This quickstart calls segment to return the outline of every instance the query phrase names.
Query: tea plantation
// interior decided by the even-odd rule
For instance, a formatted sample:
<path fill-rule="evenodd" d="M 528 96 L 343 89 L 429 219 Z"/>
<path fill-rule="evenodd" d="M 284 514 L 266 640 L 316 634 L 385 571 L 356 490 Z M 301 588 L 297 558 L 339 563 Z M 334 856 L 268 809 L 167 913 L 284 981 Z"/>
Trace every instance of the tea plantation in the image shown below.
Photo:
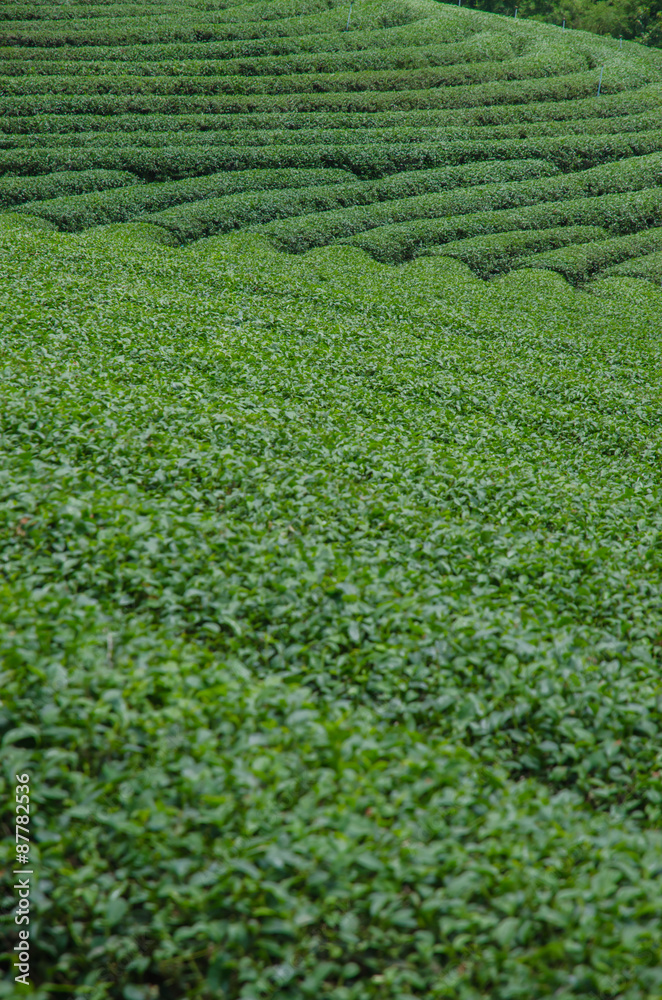
<path fill-rule="evenodd" d="M 0 8 L 0 208 L 2 396 L 0 411 L 0 734 L 4 997 L 155 1000 L 660 1000 L 662 984 L 662 51 L 425 0 L 310 0 L 19 3 Z M 30 987 L 15 982 L 15 775 L 30 774 Z"/>

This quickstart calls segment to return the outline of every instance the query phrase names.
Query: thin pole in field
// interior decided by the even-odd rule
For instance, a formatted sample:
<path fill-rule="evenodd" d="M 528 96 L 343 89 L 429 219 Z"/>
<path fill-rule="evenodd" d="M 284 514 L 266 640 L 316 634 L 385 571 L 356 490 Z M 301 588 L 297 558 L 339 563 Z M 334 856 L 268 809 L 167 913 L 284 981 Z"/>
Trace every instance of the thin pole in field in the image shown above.
<path fill-rule="evenodd" d="M 597 92 L 597 96 L 600 96 L 601 91 L 601 87 L 603 76 L 604 66 L 602 66 L 600 71 L 600 75 Z"/>
<path fill-rule="evenodd" d="M 622 34 L 619 39 L 619 49 L 622 49 L 622 44 L 623 38 Z"/>
<path fill-rule="evenodd" d="M 518 9 L 519 8 L 515 7 L 514 18 L 517 19 L 517 15 Z"/>
<path fill-rule="evenodd" d="M 566 22 L 563 18 L 562 29 L 565 30 Z"/>
<path fill-rule="evenodd" d="M 349 11 L 348 16 L 346 28 L 346 30 L 349 30 L 353 3 L 350 3 Z"/>

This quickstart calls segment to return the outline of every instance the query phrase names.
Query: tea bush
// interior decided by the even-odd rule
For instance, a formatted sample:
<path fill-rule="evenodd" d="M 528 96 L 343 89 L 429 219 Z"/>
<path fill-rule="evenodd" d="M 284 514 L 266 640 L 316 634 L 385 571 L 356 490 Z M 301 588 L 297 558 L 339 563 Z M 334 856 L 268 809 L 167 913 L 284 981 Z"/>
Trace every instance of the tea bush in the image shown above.
<path fill-rule="evenodd" d="M 4 775 L 28 768 L 34 776 L 34 854 L 46 891 L 34 899 L 40 945 L 36 981 L 94 995 L 268 997 L 285 982 L 291 996 L 394 997 L 413 990 L 438 997 L 558 993 L 579 973 L 588 990 L 655 997 L 659 980 L 659 735 L 662 725 L 658 664 L 659 338 L 649 336 L 661 299 L 601 298 L 571 291 L 556 276 L 528 270 L 488 286 L 448 259 L 419 260 L 396 272 L 347 249 L 287 258 L 247 234 L 201 241 L 188 249 L 159 247 L 125 225 L 75 236 L 29 232 L 16 215 L 2 225 L 5 370 L 2 589 Z"/>
<path fill-rule="evenodd" d="M 594 196 L 653 187 L 662 178 L 662 155 L 654 155 L 634 158 L 575 173 L 531 180 L 497 183 L 435 195 L 422 196 L 340 211 L 306 215 L 298 222 L 287 225 L 273 224 L 265 232 L 279 246 L 293 252 L 299 252 L 368 230 L 377 229 L 377 238 L 405 235 L 409 231 L 403 224 L 404 220 L 427 217 L 433 220 L 428 227 L 415 226 L 416 238 L 427 237 L 431 243 L 444 241 L 438 238 L 443 232 L 451 232 L 455 216 L 480 214 L 482 219 L 490 208 L 499 220 L 512 217 L 504 214 L 515 206 L 527 206 L 542 202 L 538 213 L 529 213 L 529 218 L 549 218 L 563 211 L 568 201 L 575 207 L 577 197 L 582 195 L 591 200 L 581 211 L 596 210 L 606 222 L 612 201 L 593 201 Z M 361 242 L 365 250 L 373 245 L 368 242 Z M 380 232 L 388 226 L 388 233 Z"/>
<path fill-rule="evenodd" d="M 632 260 L 627 260 L 619 264 L 604 269 L 606 274 L 622 275 L 636 277 L 646 278 L 653 281 L 662 282 L 662 253 L 650 253 Z"/>
<path fill-rule="evenodd" d="M 378 182 L 359 181 L 352 184 L 339 184 L 327 189 L 322 186 L 299 191 L 228 198 L 221 198 L 170 209 L 145 216 L 146 221 L 162 226 L 176 235 L 181 243 L 217 233 L 260 223 L 276 218 L 299 216 L 309 218 L 309 213 L 323 212 L 324 216 L 335 214 L 332 210 L 338 205 L 369 205 L 379 211 L 374 203 L 386 203 L 389 214 L 399 202 L 392 200 L 399 198 L 409 203 L 408 193 L 416 191 L 433 191 L 459 187 L 469 179 L 475 184 L 493 184 L 495 177 L 500 175 L 504 181 L 514 177 L 535 177 L 554 173 L 554 167 L 542 161 L 520 160 L 513 163 L 493 161 L 469 168 L 459 167 L 430 171 L 405 172 Z M 39 213 L 52 220 L 50 213 Z M 420 196 L 412 198 L 418 204 Z"/>
<path fill-rule="evenodd" d="M 35 177 L 0 177 L 0 207 L 4 208 L 36 200 L 42 200 L 96 191 L 116 190 L 137 184 L 139 178 L 129 172 L 114 170 L 97 170 L 93 171 L 63 171 Z"/>
<path fill-rule="evenodd" d="M 21 117 L 46 114 L 98 114 L 109 116 L 134 112 L 141 113 L 179 114 L 282 113 L 297 111 L 357 112 L 375 113 L 391 110 L 411 110 L 425 108 L 469 108 L 477 105 L 524 104 L 536 101 L 555 102 L 587 97 L 596 91 L 599 75 L 593 70 L 558 77 L 460 85 L 444 88 L 389 90 L 380 91 L 298 92 L 242 94 L 231 96 L 134 93 L 105 94 L 53 93 L 0 97 L 0 114 Z M 641 86 L 656 78 L 656 74 L 634 71 L 607 77 L 603 84 L 605 95 Z"/>
<path fill-rule="evenodd" d="M 240 144 L 254 146 L 287 145 L 355 145 L 360 129 L 361 142 L 374 144 L 410 142 L 433 143 L 485 140 L 486 130 L 490 140 L 520 140 L 532 137 L 566 137 L 580 132 L 583 136 L 616 136 L 618 141 L 628 133 L 649 132 L 662 127 L 662 113 L 660 110 L 616 119 L 586 119 L 575 122 L 533 122 L 525 126 L 514 124 L 489 127 L 473 125 L 368 128 L 370 127 L 332 128 L 322 130 L 318 128 L 270 127 L 275 123 L 267 121 L 262 129 L 221 128 L 192 131 L 189 119 L 179 119 L 180 130 L 136 129 L 130 132 L 131 144 L 150 147 L 199 147 Z M 5 134 L 0 140 L 0 149 L 28 148 L 39 146 L 76 148 L 94 145 L 121 146 L 126 144 L 126 131 L 81 131 L 62 134 L 41 132 Z M 163 126 L 173 122 L 163 121 Z"/>
<path fill-rule="evenodd" d="M 248 140 L 254 130 L 278 127 L 293 129 L 308 127 L 322 131 L 343 128 L 355 129 L 420 126 L 490 126 L 508 124 L 526 126 L 540 122 L 577 122 L 589 117 L 609 119 L 621 117 L 627 129 L 629 116 L 659 109 L 662 89 L 658 83 L 635 91 L 589 98 L 579 101 L 533 102 L 527 105 L 518 104 L 446 110 L 424 108 L 407 111 L 384 111 L 377 114 L 308 112 L 301 111 L 243 114 L 210 114 L 176 115 L 141 113 L 118 114 L 110 120 L 105 115 L 47 114 L 26 119 L 10 115 L 0 119 L 0 131 L 7 134 L 33 133 L 35 129 L 48 133 L 73 133 L 90 130 L 105 132 L 118 128 L 129 133 L 145 129 L 160 131 L 174 125 L 177 130 L 203 132 L 215 129 L 242 129 Z"/>
<path fill-rule="evenodd" d="M 171 53 L 156 52 L 151 59 L 143 46 L 131 57 L 122 49 L 108 61 L 106 49 L 101 49 L 96 59 L 92 53 L 85 52 L 90 58 L 73 60 L 67 51 L 48 51 L 40 58 L 33 50 L 29 64 L 23 59 L 4 60 L 1 70 L 8 76 L 38 75 L 57 76 L 100 74 L 116 74 L 120 59 L 122 75 L 157 76 L 175 75 L 176 70 L 186 76 L 210 75 L 242 78 L 261 77 L 270 75 L 353 72 L 391 68 L 402 70 L 433 66 L 450 66 L 461 63 L 473 64 L 489 55 L 491 64 L 515 55 L 514 40 L 496 32 L 481 32 L 458 45 L 420 43 L 414 46 L 398 45 L 334 51 L 297 52 L 275 55 L 234 58 L 234 45 L 217 58 L 218 52 L 200 44 L 187 53 L 178 49 Z"/>
<path fill-rule="evenodd" d="M 562 226 L 595 226 L 607 228 L 614 234 L 627 234 L 662 222 L 662 192 L 657 187 L 625 194 L 603 195 L 506 210 L 470 213 L 441 219 L 419 220 L 407 223 L 384 226 L 370 232 L 337 241 L 359 247 L 379 260 L 397 263 L 411 258 L 434 246 L 453 240 L 464 239 L 480 235 L 527 229 L 538 229 Z"/>
<path fill-rule="evenodd" d="M 662 705 L 661 140 L 662 54 L 595 36 L 420 0 L 293 0 L 94 3 L 11 0 L 0 9 L 0 333 L 3 381 L 0 414 L 0 894 L 5 914 L 15 910 L 15 774 L 30 774 L 30 996 L 93 1000 L 533 1000 L 657 1000 L 662 993 Z M 0 998 L 16 998 L 14 931 L 2 937 Z"/>
<path fill-rule="evenodd" d="M 218 200 L 220 196 L 228 197 L 238 192 L 271 191 L 284 188 L 288 190 L 284 201 L 292 199 L 291 189 L 340 184 L 353 176 L 341 170 L 299 170 L 275 169 L 255 171 L 248 170 L 215 174 L 162 184 L 136 185 L 127 188 L 88 195 L 55 198 L 38 203 L 28 202 L 16 210 L 29 215 L 38 215 L 55 223 L 59 228 L 69 231 L 76 231 L 94 226 L 126 221 L 145 213 L 188 202 L 200 202 L 206 199 Z M 229 204 L 242 205 L 235 200 Z"/>
<path fill-rule="evenodd" d="M 431 256 L 435 255 L 454 258 L 468 264 L 475 273 L 486 278 L 518 266 L 532 266 L 525 258 L 533 254 L 536 267 L 539 253 L 543 260 L 545 251 L 576 244 L 591 243 L 608 235 L 606 230 L 593 226 L 562 226 L 557 228 L 527 231 L 519 230 L 475 238 L 448 242 L 440 247 L 432 247 L 424 253 Z M 567 277 L 566 272 L 550 264 L 548 269 L 561 271 Z"/>
<path fill-rule="evenodd" d="M 457 87 L 489 80 L 518 80 L 558 75 L 559 68 L 569 74 L 587 69 L 587 58 L 581 53 L 568 53 L 559 66 L 559 53 L 552 51 L 549 55 L 526 57 L 503 62 L 486 61 L 457 66 L 380 71 L 312 73 L 301 73 L 272 76 L 264 75 L 211 75 L 185 76 L 181 74 L 160 76 L 139 76 L 104 74 L 92 76 L 43 76 L 30 74 L 26 77 L 0 76 L 0 86 L 4 95 L 81 94 L 216 95 L 321 93 L 388 92 L 419 90 L 441 87 Z"/>
<path fill-rule="evenodd" d="M 644 232 L 613 239 L 609 239 L 557 249 L 539 254 L 526 261 L 526 267 L 539 267 L 560 272 L 570 283 L 577 284 L 586 280 L 597 272 L 616 264 L 662 250 L 662 228 L 650 228 Z M 520 261 L 516 260 L 513 266 L 517 267 Z"/>
<path fill-rule="evenodd" d="M 403 26 L 351 32 L 320 32 L 318 21 L 306 22 L 310 33 L 234 37 L 228 40 L 211 41 L 200 38 L 190 42 L 147 42 L 123 45 L 84 43 L 79 45 L 53 44 L 60 40 L 49 34 L 44 45 L 39 44 L 39 38 L 34 34 L 28 35 L 26 46 L 2 35 L 0 49 L 13 59 L 29 60 L 26 71 L 38 60 L 70 60 L 85 57 L 90 60 L 106 59 L 120 65 L 128 61 L 233 59 L 239 56 L 254 59 L 304 53 L 362 52 L 367 49 L 396 47 L 401 48 L 422 44 L 458 42 L 487 34 L 491 45 L 497 45 L 497 56 L 504 43 L 508 45 L 508 35 L 502 30 L 494 31 L 494 21 L 466 21 L 459 23 L 454 19 L 449 22 L 437 12 L 427 12 L 433 14 Z"/>
<path fill-rule="evenodd" d="M 57 146 L 0 151 L 0 175 L 11 173 L 38 174 L 64 170 L 110 169 L 111 164 L 151 181 L 214 173 L 222 170 L 293 169 L 344 169 L 364 178 L 375 178 L 407 170 L 476 162 L 481 160 L 546 158 L 563 170 L 587 169 L 599 164 L 632 156 L 641 156 L 662 149 L 662 136 L 658 128 L 647 132 L 606 137 L 563 136 L 537 139 L 428 143 L 376 143 L 345 145 L 288 144 L 267 146 L 168 146 L 161 148 L 115 144 L 110 146 L 92 145 L 83 149 Z"/>

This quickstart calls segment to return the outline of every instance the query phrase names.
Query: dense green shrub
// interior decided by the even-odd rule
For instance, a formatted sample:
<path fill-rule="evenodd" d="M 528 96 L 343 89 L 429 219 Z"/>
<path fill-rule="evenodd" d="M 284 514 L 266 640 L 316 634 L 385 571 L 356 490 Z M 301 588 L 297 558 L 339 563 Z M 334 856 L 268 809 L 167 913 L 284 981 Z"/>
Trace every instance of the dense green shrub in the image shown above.
<path fill-rule="evenodd" d="M 236 17 L 223 22 L 223 18 L 198 16 L 188 11 L 188 18 L 182 18 L 180 12 L 169 14 L 127 18 L 123 20 L 97 18 L 88 26 L 84 18 L 67 22 L 55 21 L 50 25 L 27 22 L 5 23 L 0 32 L 0 46 L 19 46 L 28 47 L 149 45 L 154 44 L 184 43 L 288 37 L 328 31 L 338 33 L 347 18 L 342 15 L 347 8 L 345 0 L 337 0 L 341 10 L 337 12 L 331 10 L 324 14 L 308 14 L 280 19 L 265 19 L 264 6 L 255 9 L 253 20 L 241 20 L 237 10 Z M 362 30 L 369 40 L 372 28 L 385 28 L 417 21 L 416 15 L 408 13 L 413 5 L 394 1 L 394 7 L 402 10 L 402 19 L 395 13 L 395 25 L 383 24 L 384 4 L 368 6 L 361 19 Z M 292 15 L 291 4 L 286 13 Z"/>
<path fill-rule="evenodd" d="M 61 4 L 50 4 L 45 7 L 39 3 L 32 5 L 12 3 L 6 3 L 0 11 L 0 22 L 38 22 L 42 28 L 62 20 L 85 25 L 89 19 L 101 19 L 106 21 L 110 18 L 145 17 L 146 11 L 144 4 L 128 3 L 108 3 L 104 5 L 89 4 L 84 7 L 68 0 L 66 6 Z M 161 13 L 176 14 L 182 7 L 168 0 L 162 0 L 156 8 Z"/>
<path fill-rule="evenodd" d="M 283 196 L 286 201 L 292 197 L 291 191 L 300 187 L 341 184 L 352 177 L 347 172 L 336 170 L 315 171 L 276 170 L 224 172 L 220 174 L 161 184 L 139 185 L 124 189 L 73 197 L 61 197 L 35 204 L 29 203 L 22 205 L 18 211 L 46 218 L 64 231 L 77 231 L 94 226 L 127 221 L 148 212 L 156 212 L 173 205 L 212 199 L 248 191 L 255 192 L 283 188 L 291 189 Z"/>
<path fill-rule="evenodd" d="M 626 260 L 619 264 L 608 267 L 603 269 L 603 274 L 608 275 L 640 277 L 662 284 L 662 252 L 657 252 L 638 257 L 633 260 Z"/>
<path fill-rule="evenodd" d="M 604 194 L 650 188 L 662 180 L 662 154 L 656 153 L 649 156 L 627 159 L 576 173 L 526 180 L 487 184 L 476 188 L 462 188 L 447 192 L 387 201 L 383 204 L 310 214 L 287 224 L 273 224 L 265 232 L 275 244 L 292 252 L 304 252 L 312 247 L 325 245 L 338 239 L 380 227 L 388 227 L 387 237 L 392 231 L 391 226 L 417 218 L 436 219 L 493 210 L 509 210 L 516 206 L 534 205 L 538 202 L 563 202 L 583 196 L 593 198 Z"/>
<path fill-rule="evenodd" d="M 642 3 L 637 3 L 632 0 L 618 0 L 608 3 L 591 0 L 523 0 L 520 10 L 520 16 L 533 17 L 541 21 L 557 25 L 565 21 L 569 29 L 594 32 L 600 35 L 611 35 L 616 38 L 634 39 L 647 45 L 659 46 L 662 41 L 662 6 L 659 0 L 646 0 Z M 511 15 L 512 7 L 508 0 L 468 0 L 467 6 L 486 11 Z"/>
<path fill-rule="evenodd" d="M 514 209 L 478 212 L 439 219 L 420 219 L 413 222 L 383 226 L 373 231 L 350 237 L 339 238 L 338 242 L 360 247 L 376 259 L 396 263 L 411 259 L 428 248 L 449 242 L 494 233 L 528 229 L 536 230 L 547 228 L 573 226 L 597 226 L 607 229 L 614 234 L 625 234 L 662 224 L 662 190 L 656 187 L 622 194 L 606 194 L 566 201 L 531 205 Z M 286 242 L 273 224 L 266 231 L 279 245 Z"/>
<path fill-rule="evenodd" d="M 626 135 L 630 133 L 649 132 L 662 127 L 662 111 L 656 110 L 637 115 L 579 120 L 575 122 L 561 121 L 527 123 L 526 125 L 478 126 L 474 125 L 367 128 L 337 128 L 331 129 L 307 128 L 221 129 L 201 131 L 187 131 L 183 128 L 169 131 L 145 130 L 125 131 L 11 134 L 0 137 L 0 149 L 51 148 L 57 147 L 118 146 L 126 144 L 129 139 L 132 146 L 173 147 L 231 145 L 269 146 L 274 145 L 304 145 L 308 146 L 353 145 L 360 136 L 361 144 L 426 143 L 443 143 L 463 141 L 490 141 L 508 139 L 520 140 L 535 137 Z M 181 124 L 189 126 L 191 122 L 184 120 Z M 166 119 L 163 124 L 173 124 Z"/>
<path fill-rule="evenodd" d="M 475 184 L 492 182 L 495 175 L 505 179 L 512 177 L 536 177 L 552 173 L 555 169 L 544 162 L 523 160 L 511 163 L 491 163 L 469 168 L 450 168 L 438 171 L 418 171 L 371 183 L 337 184 L 331 187 L 320 186 L 299 191 L 265 192 L 261 194 L 247 194 L 184 205 L 145 216 L 146 221 L 165 228 L 176 236 L 180 242 L 187 242 L 206 236 L 269 221 L 319 212 L 329 214 L 339 205 L 373 205 L 380 202 L 388 206 L 394 204 L 393 199 L 402 198 L 412 191 L 431 191 L 459 187 L 468 180 L 470 172 Z"/>
<path fill-rule="evenodd" d="M 450 242 L 426 251 L 426 255 L 451 257 L 464 262 L 480 277 L 488 278 L 515 267 L 527 266 L 526 257 L 569 245 L 593 242 L 609 235 L 604 228 L 592 226 L 569 226 L 537 230 L 514 231 Z"/>
<path fill-rule="evenodd" d="M 122 188 L 128 185 L 135 185 L 139 179 L 134 175 L 125 171 L 107 170 L 96 170 L 92 171 L 68 171 L 33 177 L 0 177 L 0 207 L 4 208 L 35 200 L 51 199 L 63 195 L 75 195 L 87 192 Z"/>
<path fill-rule="evenodd" d="M 465 125 L 469 126 L 522 125 L 538 122 L 571 122 L 591 117 L 608 119 L 639 114 L 660 108 L 662 87 L 656 83 L 633 92 L 606 94 L 577 101 L 560 101 L 447 110 L 425 109 L 385 111 L 375 114 L 332 112 L 307 112 L 236 114 L 198 114 L 172 115 L 156 113 L 121 113 L 110 118 L 102 114 L 41 114 L 34 117 L 8 116 L 0 119 L 0 131 L 7 133 L 110 131 L 168 130 L 174 127 L 187 131 L 205 131 L 217 129 L 240 129 L 250 131 L 273 128 L 334 130 L 340 128 L 432 127 Z"/>
<path fill-rule="evenodd" d="M 541 268 L 557 271 L 573 284 L 578 284 L 588 279 L 598 272 L 627 260 L 662 251 L 662 228 L 657 227 L 636 234 L 613 239 L 591 241 L 579 246 L 568 246 L 536 255 L 531 258 L 516 260 L 512 267 L 523 266 Z"/>
<path fill-rule="evenodd" d="M 515 103 L 527 104 L 537 101 L 554 102 L 586 98 L 596 92 L 598 80 L 595 70 L 555 77 L 462 85 L 447 88 L 412 90 L 324 93 L 240 94 L 236 96 L 172 95 L 162 96 L 145 93 L 109 94 L 35 94 L 0 98 L 0 111 L 3 115 L 22 116 L 59 113 L 117 115 L 129 112 L 178 114 L 195 113 L 215 114 L 224 113 L 311 111 L 356 112 L 379 112 L 398 109 L 403 110 L 422 108 L 465 108 Z M 607 74 L 603 82 L 604 94 L 611 94 L 641 86 L 657 78 L 657 73 L 630 69 Z"/>
<path fill-rule="evenodd" d="M 126 145 L 75 147 L 20 148 L 0 151 L 0 173 L 40 174 L 60 170 L 108 169 L 112 166 L 130 171 L 148 180 L 162 180 L 229 170 L 289 168 L 310 169 L 327 167 L 348 170 L 363 178 L 374 178 L 403 171 L 497 159 L 546 159 L 563 170 L 579 170 L 626 157 L 639 157 L 662 148 L 662 134 L 658 128 L 647 132 L 608 136 L 567 136 L 469 142 L 330 145 L 215 147 L 176 146 L 159 149 Z"/>
<path fill-rule="evenodd" d="M 349 0 L 131 0 L 125 4 L 12 0 L 1 7 L 0 195 L 15 201 L 0 219 L 0 332 L 4 377 L 0 424 L 0 793 L 11 805 L 17 772 L 31 771 L 35 1000 L 64 995 L 89 1000 L 594 1000 L 658 1000 L 662 992 L 662 902 L 659 890 L 662 806 L 662 515 L 660 369 L 662 186 L 662 54 L 612 41 L 422 0 Z M 14 813 L 0 810 L 0 870 L 15 865 Z M 0 1000 L 16 1000 L 11 975 L 0 979 Z M 16 906 L 8 878 L 0 890 L 5 913 Z"/>
<path fill-rule="evenodd" d="M 57 95 L 195 95 L 198 101 L 206 95 L 305 95 L 305 102 L 309 102 L 313 94 L 370 92 L 372 101 L 374 93 L 427 90 L 444 87 L 457 87 L 493 81 L 534 80 L 566 74 L 581 73 L 588 68 L 586 56 L 571 51 L 560 56 L 558 52 L 531 56 L 503 62 L 487 61 L 451 66 L 343 73 L 339 72 L 270 76 L 205 75 L 187 76 L 180 73 L 162 76 L 101 75 L 44 77 L 32 74 L 25 76 L 0 76 L 0 89 L 5 96 L 48 95 L 53 98 Z"/>
<path fill-rule="evenodd" d="M 487 34 L 499 52 L 503 43 L 504 31 L 495 31 L 493 23 L 467 22 L 446 24 L 442 18 L 429 16 L 408 25 L 368 31 L 322 33 L 314 30 L 298 35 L 272 35 L 212 41 L 199 39 L 192 42 L 148 42 L 123 45 L 84 43 L 78 45 L 52 44 L 60 40 L 49 33 L 42 47 L 33 36 L 23 48 L 20 43 L 8 44 L 0 32 L 0 56 L 10 59 L 22 59 L 27 61 L 27 71 L 34 60 L 75 59 L 81 56 L 86 59 L 108 59 L 121 66 L 125 61 L 209 59 L 228 59 L 240 56 L 252 58 L 282 56 L 299 53 L 361 52 L 366 49 L 401 47 L 434 43 L 456 44 L 480 34 Z"/>
<path fill-rule="evenodd" d="M 4 801 L 24 766 L 32 773 L 39 835 L 32 843 L 44 887 L 32 900 L 41 940 L 32 970 L 36 981 L 119 1000 L 155 985 L 164 1000 L 247 994 L 265 1000 L 286 986 L 292 1000 L 401 1000 L 403 995 L 469 1000 L 562 994 L 582 967 L 583 991 L 655 999 L 660 984 L 660 610 L 659 351 L 650 327 L 661 310 L 659 292 L 631 300 L 574 294 L 557 274 L 527 271 L 484 285 L 455 260 L 427 259 L 393 270 L 347 248 L 290 258 L 243 234 L 185 248 L 144 246 L 118 226 L 111 239 L 28 233 L 16 218 L 0 222 L 5 279 L 0 289 L 6 386 L 2 411 L 0 646 L 4 670 L 2 715 Z M 2 863 L 14 858 L 15 840 L 4 837 Z"/>
<path fill-rule="evenodd" d="M 23 58 L 3 59 L 2 74 L 20 76 L 80 76 L 105 74 L 116 75 L 121 68 L 122 76 L 165 76 L 179 74 L 186 76 L 219 76 L 260 77 L 270 75 L 353 72 L 390 69 L 418 69 L 429 66 L 442 66 L 483 61 L 488 55 L 492 62 L 503 61 L 516 54 L 512 38 L 493 32 L 481 32 L 460 44 L 418 44 L 414 46 L 384 46 L 361 50 L 319 51 L 297 52 L 274 56 L 234 58 L 233 48 L 226 50 L 222 59 L 214 51 L 205 59 L 196 46 L 189 55 L 174 51 L 170 59 L 163 59 L 157 52 L 154 57 L 146 60 L 141 49 L 132 60 L 122 53 L 123 62 L 116 56 L 108 61 L 106 49 L 100 50 L 97 56 L 68 58 L 65 50 L 48 50 L 43 58 L 35 58 L 33 49 L 29 63 Z"/>

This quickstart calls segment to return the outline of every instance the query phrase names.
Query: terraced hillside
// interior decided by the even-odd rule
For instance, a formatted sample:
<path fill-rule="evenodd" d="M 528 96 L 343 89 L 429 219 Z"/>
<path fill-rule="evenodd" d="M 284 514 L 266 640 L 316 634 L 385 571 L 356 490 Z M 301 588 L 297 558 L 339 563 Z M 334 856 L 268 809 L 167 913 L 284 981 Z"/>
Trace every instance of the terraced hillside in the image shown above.
<path fill-rule="evenodd" d="M 241 5 L 225 0 L 88 4 L 69 1 L 0 6 L 2 74 L 0 130 L 0 324 L 2 383 L 0 414 L 0 874 L 4 914 L 18 908 L 14 870 L 30 871 L 29 988 L 15 981 L 17 924 L 3 938 L 1 998 L 116 1000 L 658 1000 L 662 993 L 662 187 L 662 53 L 422 0 L 307 0 Z M 17 795 L 31 801 L 18 822 Z"/>
<path fill-rule="evenodd" d="M 662 145 L 662 55 L 618 42 L 417 0 L 357 3 L 350 16 L 346 3 L 284 1 L 249 5 L 230 3 L 5 6 L 3 10 L 1 204 L 71 232 L 137 219 L 158 226 L 180 244 L 240 228 L 257 230 L 275 246 L 293 252 L 340 243 L 358 246 L 380 260 L 398 262 L 433 252 L 463 260 L 484 278 L 523 265 L 557 269 L 573 282 L 643 257 L 646 276 L 659 276 Z"/>

